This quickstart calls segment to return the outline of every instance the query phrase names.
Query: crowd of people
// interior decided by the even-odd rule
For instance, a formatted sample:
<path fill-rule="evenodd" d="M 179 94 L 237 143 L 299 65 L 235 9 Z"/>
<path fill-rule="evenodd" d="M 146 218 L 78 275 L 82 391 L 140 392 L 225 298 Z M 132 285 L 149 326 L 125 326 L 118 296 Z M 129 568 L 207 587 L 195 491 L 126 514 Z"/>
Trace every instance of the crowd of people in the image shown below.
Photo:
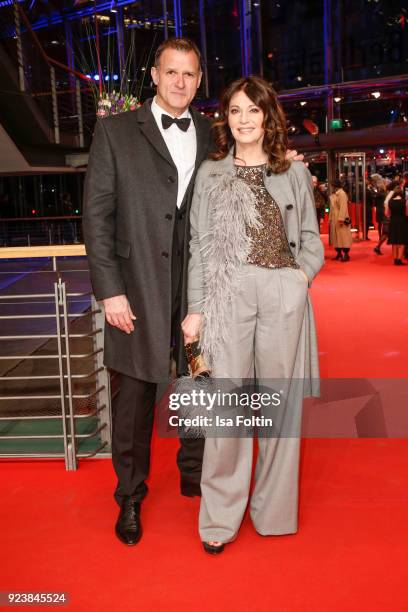
<path fill-rule="evenodd" d="M 408 172 L 405 172 L 402 177 L 397 175 L 391 179 L 385 179 L 379 174 L 375 174 L 371 175 L 367 192 L 368 204 L 375 209 L 375 215 L 378 228 L 378 235 L 379 239 L 374 251 L 378 256 L 382 255 L 381 246 L 386 242 L 392 246 L 392 254 L 394 261 L 394 265 L 400 266 L 405 264 L 403 260 L 408 258 Z"/>
<path fill-rule="evenodd" d="M 381 248 L 385 243 L 392 246 L 393 263 L 397 266 L 406 266 L 404 259 L 408 260 L 408 171 L 401 175 L 396 175 L 391 178 L 374 173 L 369 177 L 366 195 L 366 224 L 365 239 L 369 239 L 368 232 L 373 226 L 373 213 L 375 213 L 375 220 L 378 232 L 378 241 L 373 250 L 379 256 L 384 254 Z M 345 188 L 340 180 L 336 180 L 331 183 L 331 196 L 328 195 L 325 185 L 319 182 L 318 177 L 312 175 L 316 213 L 320 229 L 325 216 L 326 210 L 329 209 L 329 243 L 337 252 L 333 260 L 345 262 L 350 261 L 350 249 L 352 245 L 351 220 L 349 209 L 349 198 Z"/>

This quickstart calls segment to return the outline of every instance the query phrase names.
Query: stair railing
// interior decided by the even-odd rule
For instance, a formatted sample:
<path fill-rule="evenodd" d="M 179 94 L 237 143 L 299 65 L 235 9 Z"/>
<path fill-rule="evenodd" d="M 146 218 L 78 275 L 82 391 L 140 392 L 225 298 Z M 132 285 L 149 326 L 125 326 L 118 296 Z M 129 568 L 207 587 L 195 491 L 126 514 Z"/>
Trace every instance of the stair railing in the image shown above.
<path fill-rule="evenodd" d="M 22 7 L 14 0 L 13 11 L 19 86 L 21 93 L 27 93 L 38 102 L 52 128 L 55 144 L 73 144 L 81 148 L 85 147 L 84 126 L 84 115 L 93 122 L 95 118 L 95 111 L 94 96 L 91 78 L 54 59 L 47 54 L 33 29 L 29 20 Z M 35 59 L 31 52 L 29 65 L 25 59 L 23 36 L 24 32 L 29 35 L 30 47 L 36 49 L 41 62 L 40 66 L 35 66 Z M 69 136 L 72 140 L 74 134 L 76 142 L 68 142 Z"/>

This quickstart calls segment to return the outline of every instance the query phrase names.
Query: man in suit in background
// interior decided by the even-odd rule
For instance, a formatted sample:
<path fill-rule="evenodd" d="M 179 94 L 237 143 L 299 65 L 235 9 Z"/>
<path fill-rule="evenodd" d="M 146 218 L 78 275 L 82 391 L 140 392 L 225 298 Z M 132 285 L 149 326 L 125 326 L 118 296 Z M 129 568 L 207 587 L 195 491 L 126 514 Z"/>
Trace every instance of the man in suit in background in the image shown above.
<path fill-rule="evenodd" d="M 180 324 L 186 313 L 186 271 L 189 237 L 189 211 L 196 171 L 209 152 L 210 122 L 190 106 L 201 81 L 200 51 L 189 39 L 170 39 L 159 45 L 151 75 L 157 88 L 157 95 L 138 109 L 98 121 L 90 153 L 84 199 L 84 234 L 95 298 L 103 302 L 107 323 L 105 331 L 105 364 L 121 374 L 120 391 L 113 413 L 112 458 L 118 480 L 115 497 L 121 508 L 115 530 L 119 539 L 127 545 L 136 544 L 141 538 L 140 505 L 147 492 L 145 481 L 149 472 L 153 411 L 158 383 L 168 380 L 171 338 L 175 340 L 174 354 L 178 373 L 186 372 L 186 366 Z M 203 446 L 203 440 L 181 440 L 177 461 L 181 476 L 181 493 L 188 496 L 199 495 Z"/>

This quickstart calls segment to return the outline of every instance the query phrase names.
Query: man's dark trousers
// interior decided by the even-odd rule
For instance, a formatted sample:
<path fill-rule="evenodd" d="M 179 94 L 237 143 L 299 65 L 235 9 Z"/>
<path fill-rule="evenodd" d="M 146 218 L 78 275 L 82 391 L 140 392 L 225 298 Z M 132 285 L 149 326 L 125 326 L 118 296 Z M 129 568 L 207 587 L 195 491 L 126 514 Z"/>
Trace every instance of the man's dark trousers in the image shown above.
<path fill-rule="evenodd" d="M 112 459 L 118 482 L 114 497 L 120 506 L 123 496 L 131 496 L 137 501 L 142 501 L 148 490 L 145 481 L 149 475 L 151 441 L 154 418 L 154 406 L 156 401 L 157 383 L 144 381 L 121 374 L 119 395 L 113 407 Z M 174 353 L 178 354 L 179 333 L 181 322 L 181 293 L 183 261 L 183 248 L 185 221 L 185 205 L 176 214 L 178 219 L 173 236 L 172 261 L 172 322 L 171 337 Z M 201 470 L 204 445 L 204 440 L 181 438 L 177 459 L 177 464 L 180 472 L 182 488 L 200 488 Z"/>

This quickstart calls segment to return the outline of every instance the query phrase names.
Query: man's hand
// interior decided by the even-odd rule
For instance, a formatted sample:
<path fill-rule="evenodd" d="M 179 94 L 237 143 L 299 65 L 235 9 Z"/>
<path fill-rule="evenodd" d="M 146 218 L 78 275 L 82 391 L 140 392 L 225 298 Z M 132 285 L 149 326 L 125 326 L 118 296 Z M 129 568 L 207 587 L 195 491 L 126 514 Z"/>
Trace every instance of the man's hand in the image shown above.
<path fill-rule="evenodd" d="M 202 321 L 202 315 L 198 313 L 188 314 L 183 321 L 181 325 L 184 337 L 185 344 L 193 342 L 200 333 Z"/>
<path fill-rule="evenodd" d="M 136 319 L 136 317 L 133 313 L 127 298 L 125 295 L 120 295 L 104 299 L 103 302 L 106 319 L 109 324 L 119 329 L 128 334 L 134 331 L 134 326 L 132 321 Z"/>
<path fill-rule="evenodd" d="M 288 149 L 286 153 L 286 159 L 290 161 L 304 161 L 304 155 L 302 154 L 297 154 L 299 153 L 295 150 L 292 150 Z"/>

